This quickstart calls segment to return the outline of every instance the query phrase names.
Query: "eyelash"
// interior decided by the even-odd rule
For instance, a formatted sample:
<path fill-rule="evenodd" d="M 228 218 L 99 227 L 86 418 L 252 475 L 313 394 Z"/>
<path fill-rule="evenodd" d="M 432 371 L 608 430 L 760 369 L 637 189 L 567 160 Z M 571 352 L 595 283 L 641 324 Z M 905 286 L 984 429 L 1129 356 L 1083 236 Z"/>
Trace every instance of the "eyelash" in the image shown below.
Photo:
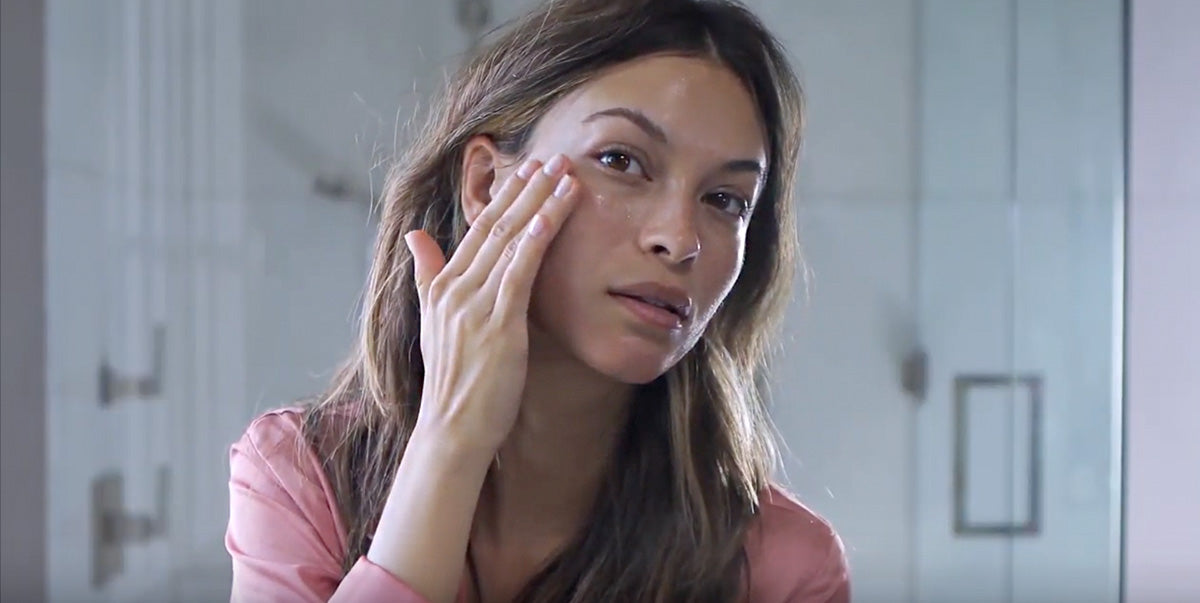
<path fill-rule="evenodd" d="M 610 147 L 595 153 L 595 159 L 604 168 L 621 174 L 632 175 L 627 171 L 618 170 L 609 166 L 602 160 L 606 157 L 616 155 L 623 156 L 641 168 L 641 177 L 650 180 L 644 162 L 638 157 L 636 153 L 623 147 Z M 705 195 L 706 199 L 718 196 L 724 196 L 732 199 L 737 205 L 737 212 L 730 212 L 725 210 L 723 204 L 718 203 L 714 204 L 722 212 L 740 219 L 744 219 L 749 216 L 753 208 L 749 201 L 737 194 L 726 191 L 719 191 Z"/>

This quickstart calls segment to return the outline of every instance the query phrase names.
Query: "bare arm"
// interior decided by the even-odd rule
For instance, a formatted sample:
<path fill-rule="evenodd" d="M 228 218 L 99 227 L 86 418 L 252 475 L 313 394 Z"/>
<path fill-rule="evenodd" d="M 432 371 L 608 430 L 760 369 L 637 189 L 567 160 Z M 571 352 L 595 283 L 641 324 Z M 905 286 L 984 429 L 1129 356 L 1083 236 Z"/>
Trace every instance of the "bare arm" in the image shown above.
<path fill-rule="evenodd" d="M 421 305 L 421 346 L 426 370 L 418 424 L 400 465 L 367 556 L 435 603 L 454 601 L 461 578 L 472 521 L 488 465 L 515 422 L 526 375 L 528 351 L 528 308 L 533 282 L 546 248 L 573 207 L 573 177 L 565 176 L 567 161 L 564 157 L 543 169 L 533 160 L 517 170 L 480 214 L 448 263 L 434 240 L 420 230 L 405 237 L 414 258 L 416 283 Z"/>
<path fill-rule="evenodd" d="M 487 470 L 489 460 L 438 442 L 436 438 L 415 433 L 401 463 L 366 558 L 391 572 L 433 602 L 447 602 L 455 599 L 466 553 L 466 547 L 479 495 Z"/>

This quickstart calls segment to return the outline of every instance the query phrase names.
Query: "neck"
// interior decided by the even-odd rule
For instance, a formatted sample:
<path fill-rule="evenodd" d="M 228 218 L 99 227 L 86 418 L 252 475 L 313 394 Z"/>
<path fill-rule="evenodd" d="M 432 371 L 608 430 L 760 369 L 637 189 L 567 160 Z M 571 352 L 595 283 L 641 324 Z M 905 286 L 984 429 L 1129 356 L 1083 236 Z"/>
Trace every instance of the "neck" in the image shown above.
<path fill-rule="evenodd" d="M 586 521 L 608 470 L 613 453 L 623 430 L 635 387 L 614 381 L 592 370 L 561 350 L 552 353 L 536 349 L 531 350 L 526 386 L 516 424 L 499 451 L 482 493 L 476 521 L 476 533 L 502 548 L 507 543 L 529 543 L 549 554 L 570 540 Z"/>

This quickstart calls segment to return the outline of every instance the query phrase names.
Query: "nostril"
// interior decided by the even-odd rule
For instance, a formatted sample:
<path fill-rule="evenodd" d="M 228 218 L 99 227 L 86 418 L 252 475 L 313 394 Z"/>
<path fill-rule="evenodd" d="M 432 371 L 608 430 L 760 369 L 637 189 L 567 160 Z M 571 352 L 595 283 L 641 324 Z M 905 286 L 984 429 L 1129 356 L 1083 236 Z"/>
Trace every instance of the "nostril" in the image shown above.
<path fill-rule="evenodd" d="M 645 239 L 643 248 L 648 253 L 661 259 L 676 264 L 683 264 L 695 259 L 700 253 L 700 242 L 698 236 L 693 235 L 688 237 L 680 236 L 652 236 Z"/>

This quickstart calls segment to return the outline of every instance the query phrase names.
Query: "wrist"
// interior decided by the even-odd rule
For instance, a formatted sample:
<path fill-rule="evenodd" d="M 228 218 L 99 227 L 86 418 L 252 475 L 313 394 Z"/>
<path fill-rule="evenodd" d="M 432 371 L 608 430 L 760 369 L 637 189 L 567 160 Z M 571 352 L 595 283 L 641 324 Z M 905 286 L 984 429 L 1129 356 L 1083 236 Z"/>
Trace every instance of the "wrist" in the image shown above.
<path fill-rule="evenodd" d="M 436 467 L 452 472 L 466 471 L 470 472 L 479 471 L 486 472 L 496 453 L 495 449 L 470 441 L 452 430 L 418 422 L 411 436 L 405 452 L 405 458 L 412 457 L 422 463 L 429 463 Z"/>

